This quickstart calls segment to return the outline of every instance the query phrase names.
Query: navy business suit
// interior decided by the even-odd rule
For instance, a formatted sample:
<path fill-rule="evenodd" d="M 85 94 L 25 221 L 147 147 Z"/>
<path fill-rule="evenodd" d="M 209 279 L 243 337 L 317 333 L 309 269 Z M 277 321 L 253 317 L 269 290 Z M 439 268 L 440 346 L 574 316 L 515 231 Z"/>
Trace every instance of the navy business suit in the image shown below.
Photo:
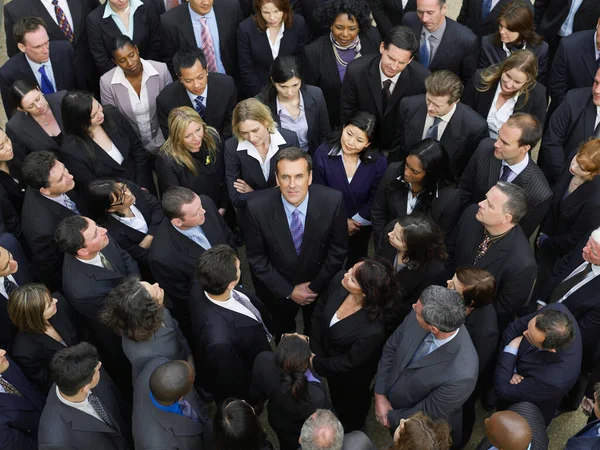
<path fill-rule="evenodd" d="M 598 435 L 598 431 L 600 428 L 600 420 L 596 420 L 587 424 L 577 433 L 567 441 L 565 450 L 600 450 L 600 438 Z M 583 436 L 583 433 L 591 432 L 591 436 Z"/>
<path fill-rule="evenodd" d="M 398 25 L 402 25 L 402 21 L 403 15 L 411 11 L 416 11 L 416 0 L 407 0 L 406 6 L 402 9 L 402 2 L 394 0 L 367 0 L 378 29 L 381 36 L 386 36 L 391 28 Z"/>
<path fill-rule="evenodd" d="M 538 33 L 543 36 L 548 40 L 555 38 L 561 27 L 567 17 L 574 0 L 535 0 L 534 9 L 534 24 Z M 574 16 L 573 23 L 573 32 L 577 32 L 583 30 L 589 30 L 595 28 L 600 11 L 600 3 L 594 0 L 583 0 Z"/>

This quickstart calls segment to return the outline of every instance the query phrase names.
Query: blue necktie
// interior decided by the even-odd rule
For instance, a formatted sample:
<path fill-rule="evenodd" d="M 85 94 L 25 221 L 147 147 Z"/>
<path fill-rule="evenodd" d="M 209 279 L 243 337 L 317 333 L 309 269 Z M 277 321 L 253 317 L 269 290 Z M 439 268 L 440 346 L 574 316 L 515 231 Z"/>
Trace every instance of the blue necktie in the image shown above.
<path fill-rule="evenodd" d="M 42 65 L 38 70 L 41 75 L 41 90 L 43 94 L 47 95 L 55 92 L 55 90 L 52 84 L 45 71 L 45 66 Z"/>
<path fill-rule="evenodd" d="M 482 20 L 483 20 L 490 14 L 492 7 L 492 0 L 483 0 L 482 7 Z"/>
<path fill-rule="evenodd" d="M 425 35 L 423 32 L 424 38 L 420 47 L 420 52 L 419 57 L 421 64 L 425 66 L 427 68 L 429 67 L 430 57 L 430 53 L 429 49 L 427 45 L 427 39 Z"/>
<path fill-rule="evenodd" d="M 192 240 L 206 250 L 207 250 L 213 247 L 212 246 L 200 227 L 199 225 L 195 230 L 195 231 L 192 237 Z"/>
<path fill-rule="evenodd" d="M 182 412 L 182 415 L 196 422 L 200 422 L 198 414 L 197 414 L 191 406 L 189 402 L 184 399 L 183 399 L 179 401 L 179 405 Z"/>
<path fill-rule="evenodd" d="M 439 117 L 435 117 L 432 125 L 428 130 L 426 134 L 426 138 L 431 138 L 437 140 L 438 140 L 438 135 L 439 123 L 441 122 L 441 118 Z"/>
<path fill-rule="evenodd" d="M 65 194 L 63 194 L 64 196 L 64 205 L 69 209 L 77 214 L 80 214 L 74 202 Z"/>
<path fill-rule="evenodd" d="M 303 236 L 303 227 L 302 223 L 300 219 L 300 212 L 297 208 L 292 213 L 292 219 L 290 225 L 290 229 L 295 249 L 298 255 L 300 254 Z"/>
<path fill-rule="evenodd" d="M 206 112 L 206 108 L 202 102 L 204 98 L 201 96 L 197 96 L 194 101 L 195 105 L 195 110 L 197 111 L 201 118 L 204 118 Z"/>
<path fill-rule="evenodd" d="M 426 356 L 431 352 L 433 343 L 434 343 L 433 338 L 434 340 L 433 334 L 429 333 L 422 342 L 415 352 L 412 359 L 409 363 L 409 365 L 414 363 L 418 361 Z"/>

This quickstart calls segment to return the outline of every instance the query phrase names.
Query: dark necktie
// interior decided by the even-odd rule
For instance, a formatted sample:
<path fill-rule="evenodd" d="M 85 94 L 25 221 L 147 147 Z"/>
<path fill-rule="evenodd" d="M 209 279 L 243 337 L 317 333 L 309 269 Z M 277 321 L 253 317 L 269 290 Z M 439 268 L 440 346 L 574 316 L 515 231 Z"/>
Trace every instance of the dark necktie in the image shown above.
<path fill-rule="evenodd" d="M 491 237 L 486 234 L 483 240 L 479 245 L 477 249 L 475 257 L 472 265 L 476 265 L 480 258 L 485 255 L 488 250 L 491 241 Z"/>
<path fill-rule="evenodd" d="M 105 269 L 113 271 L 115 271 L 114 267 L 113 266 L 107 258 L 101 253 L 99 253 L 100 258 L 101 262 Z"/>
<path fill-rule="evenodd" d="M 430 50 L 429 50 L 427 38 L 425 33 L 423 31 L 423 37 L 422 42 L 420 47 L 419 58 L 421 64 L 427 68 L 429 67 L 430 59 Z"/>
<path fill-rule="evenodd" d="M 114 429 L 115 427 L 108 414 L 101 403 L 99 399 L 95 394 L 90 391 L 88 397 L 88 401 L 95 411 L 105 424 Z"/>
<path fill-rule="evenodd" d="M 599 138 L 600 136 L 600 121 L 596 127 L 595 127 L 593 135 L 593 138 Z"/>
<path fill-rule="evenodd" d="M 194 102 L 195 106 L 194 107 L 196 111 L 197 111 L 201 118 L 204 118 L 206 112 L 206 108 L 202 102 L 203 98 L 202 96 L 199 96 L 195 98 Z"/>
<path fill-rule="evenodd" d="M 7 275 L 4 279 L 3 285 L 8 297 L 11 295 L 14 290 L 18 288 L 18 285 L 14 282 L 9 279 Z"/>
<path fill-rule="evenodd" d="M 392 80 L 388 79 L 383 82 L 382 97 L 383 106 L 384 112 L 387 107 L 387 104 L 391 94 L 390 88 L 392 83 Z"/>
<path fill-rule="evenodd" d="M 269 342 L 272 341 L 273 337 L 269 331 L 266 327 L 263 321 L 262 316 L 259 311 L 250 301 L 243 297 L 233 290 L 231 290 L 232 298 L 253 313 L 262 326 Z"/>
<path fill-rule="evenodd" d="M 303 231 L 304 233 L 302 222 L 300 219 L 300 212 L 298 209 L 294 209 L 291 220 L 290 227 L 291 234 L 297 255 L 300 255 L 303 237 Z"/>
<path fill-rule="evenodd" d="M 509 177 L 512 172 L 512 169 L 507 165 L 503 165 L 502 168 L 501 175 L 499 179 L 499 181 L 507 182 Z"/>
<path fill-rule="evenodd" d="M 482 7 L 482 20 L 486 19 L 486 17 L 490 14 L 492 7 L 492 0 L 483 0 Z"/>
<path fill-rule="evenodd" d="M 591 263 L 587 263 L 587 264 L 583 270 L 565 281 L 561 282 L 552 292 L 549 298 L 549 303 L 555 303 L 567 294 L 571 289 L 582 281 L 592 271 L 592 267 Z"/>
<path fill-rule="evenodd" d="M 38 70 L 41 76 L 41 85 L 40 87 L 43 94 L 47 95 L 55 92 L 55 90 L 50 80 L 47 75 L 45 70 L 45 66 L 42 65 Z"/>
<path fill-rule="evenodd" d="M 15 395 L 19 397 L 23 396 L 19 390 L 13 385 L 4 378 L 0 376 L 0 385 L 8 395 L 9 394 Z"/>
<path fill-rule="evenodd" d="M 442 119 L 439 117 L 435 117 L 432 125 L 428 130 L 426 134 L 426 138 L 431 138 L 437 140 L 438 140 L 438 134 L 439 124 L 441 123 Z"/>
<path fill-rule="evenodd" d="M 183 415 L 184 416 L 196 422 L 200 422 L 199 417 L 192 407 L 189 402 L 184 399 L 183 399 L 179 401 L 179 405 Z"/>
<path fill-rule="evenodd" d="M 65 36 L 69 40 L 72 44 L 74 39 L 74 34 L 71 26 L 68 21 L 67 17 L 62 9 L 58 4 L 58 0 L 52 0 L 52 4 L 54 5 L 55 14 L 57 19 L 58 25 Z"/>

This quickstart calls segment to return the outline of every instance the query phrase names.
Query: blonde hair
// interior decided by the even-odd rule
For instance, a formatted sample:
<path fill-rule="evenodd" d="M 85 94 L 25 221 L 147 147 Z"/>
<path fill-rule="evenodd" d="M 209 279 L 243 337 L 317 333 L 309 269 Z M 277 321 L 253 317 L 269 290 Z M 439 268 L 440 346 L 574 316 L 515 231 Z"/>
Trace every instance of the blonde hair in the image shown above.
<path fill-rule="evenodd" d="M 255 98 L 249 98 L 238 103 L 234 109 L 232 117 L 232 131 L 239 142 L 244 140 L 239 128 L 242 122 L 249 120 L 257 121 L 266 127 L 270 134 L 274 134 L 276 130 L 276 124 L 272 117 L 269 107 L 265 105 Z"/>
<path fill-rule="evenodd" d="M 502 62 L 492 66 L 484 70 L 481 76 L 481 84 L 476 88 L 480 92 L 486 92 L 495 84 L 499 82 L 503 73 L 507 72 L 512 69 L 516 69 L 524 73 L 527 77 L 527 81 L 518 94 L 525 94 L 525 104 L 529 99 L 529 93 L 533 90 L 536 85 L 536 79 L 538 75 L 538 60 L 534 53 L 526 49 L 515 51 Z"/>
<path fill-rule="evenodd" d="M 188 126 L 193 123 L 199 124 L 203 130 L 203 137 L 201 146 L 207 149 L 209 153 L 210 161 L 214 163 L 217 157 L 217 144 L 220 140 L 219 134 L 217 130 L 207 125 L 195 110 L 187 106 L 183 106 L 172 109 L 169 114 L 168 119 L 169 137 L 160 149 L 160 152 L 174 159 L 179 165 L 183 165 L 197 177 L 198 171 L 190 151 L 186 149 L 183 143 Z"/>
<path fill-rule="evenodd" d="M 581 146 L 577 153 L 576 158 L 577 162 L 584 171 L 589 172 L 594 176 L 600 174 L 600 138 L 590 139 Z"/>

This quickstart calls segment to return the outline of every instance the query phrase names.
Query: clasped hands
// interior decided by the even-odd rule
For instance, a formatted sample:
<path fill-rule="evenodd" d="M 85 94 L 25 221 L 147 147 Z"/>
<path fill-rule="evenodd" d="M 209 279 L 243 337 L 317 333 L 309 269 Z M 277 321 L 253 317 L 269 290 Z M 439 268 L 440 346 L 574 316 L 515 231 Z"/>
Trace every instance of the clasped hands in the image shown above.
<path fill-rule="evenodd" d="M 293 301 L 301 306 L 307 305 L 313 302 L 316 298 L 317 294 L 308 287 L 311 282 L 306 282 L 296 285 L 295 285 L 290 297 Z"/>

